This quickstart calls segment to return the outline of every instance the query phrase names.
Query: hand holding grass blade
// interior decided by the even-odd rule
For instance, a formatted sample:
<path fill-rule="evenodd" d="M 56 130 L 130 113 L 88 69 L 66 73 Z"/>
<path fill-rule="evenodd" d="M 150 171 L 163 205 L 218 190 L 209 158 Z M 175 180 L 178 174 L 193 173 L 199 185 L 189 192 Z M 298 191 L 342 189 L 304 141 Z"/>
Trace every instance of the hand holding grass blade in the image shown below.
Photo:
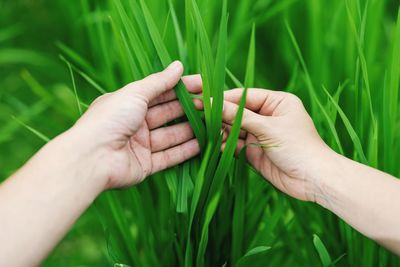
<path fill-rule="evenodd" d="M 335 213 L 359 231 L 383 244 L 396 253 L 400 253 L 400 233 L 397 226 L 400 222 L 400 217 L 392 214 L 400 214 L 400 210 L 397 206 L 394 211 L 391 205 L 392 197 L 400 195 L 400 181 L 389 175 L 350 160 L 336 153 L 325 144 L 316 131 L 312 121 L 305 110 L 299 98 L 291 94 L 261 89 L 249 89 L 247 102 L 242 121 L 242 128 L 247 131 L 247 138 L 238 141 L 238 151 L 241 147 L 248 145 L 246 152 L 248 161 L 269 181 L 280 190 L 298 199 L 316 202 Z M 225 123 L 231 124 L 234 120 L 242 92 L 241 88 L 225 92 L 225 98 L 228 102 L 224 106 L 223 118 Z M 389 195 L 389 198 L 381 197 L 371 199 L 371 195 L 380 196 Z"/>
<path fill-rule="evenodd" d="M 142 80 L 134 82 L 115 92 L 102 96 L 95 101 L 84 115 L 77 121 L 76 128 L 93 137 L 91 144 L 95 141 L 100 144 L 108 144 L 114 150 L 106 157 L 120 163 L 123 168 L 109 169 L 107 188 L 126 186 L 140 182 L 147 176 L 158 171 L 165 169 L 192 157 L 199 152 L 198 144 L 188 123 L 182 123 L 166 127 L 160 127 L 175 119 L 184 115 L 182 107 L 178 101 L 173 99 L 175 95 L 172 90 L 181 77 L 183 70 L 182 64 L 176 61 L 162 72 L 151 75 Z M 190 77 L 185 80 L 190 87 Z"/>
<path fill-rule="evenodd" d="M 294 197 L 304 200 L 315 200 L 310 187 L 313 182 L 304 179 L 301 177 L 309 177 L 308 172 L 319 159 L 318 155 L 329 149 L 323 142 L 316 131 L 312 121 L 298 98 L 292 94 L 261 89 L 249 89 L 246 107 L 243 114 L 242 129 L 247 131 L 247 137 L 238 140 L 238 152 L 244 145 L 248 145 L 246 153 L 248 161 L 277 188 Z M 224 122 L 231 125 L 234 120 L 242 89 L 235 89 L 225 92 L 225 101 L 223 116 Z"/>
<path fill-rule="evenodd" d="M 0 215 L 9 219 L 1 222 L 1 235 L 8 243 L 0 242 L 1 249 L 4 253 L 0 258 L 0 266 L 12 262 L 17 266 L 38 265 L 50 250 L 55 246 L 72 224 L 100 193 L 107 189 L 126 187 L 140 182 L 149 175 L 180 163 L 198 154 L 199 147 L 188 122 L 162 127 L 166 123 L 184 115 L 182 108 L 177 100 L 170 101 L 172 89 L 181 78 L 183 67 L 180 62 L 174 62 L 164 71 L 150 75 L 144 79 L 132 83 L 119 90 L 99 97 L 88 109 L 72 128 L 55 139 L 50 141 L 23 167 L 0 187 Z M 109 204 L 113 212 L 122 213 L 120 203 L 111 195 L 107 195 Z M 14 252 L 19 252 L 22 244 L 30 251 L 23 257 L 15 257 Z M 128 228 L 125 218 L 117 218 L 119 228 Z M 132 259 L 138 255 L 130 246 L 127 258 Z M 127 244 L 132 242 L 132 236 L 121 234 Z M 189 88 L 195 88 L 188 77 L 185 80 Z M 17 208 L 18 213 L 11 211 L 9 207 Z M 32 191 L 36 184 L 42 185 Z"/>

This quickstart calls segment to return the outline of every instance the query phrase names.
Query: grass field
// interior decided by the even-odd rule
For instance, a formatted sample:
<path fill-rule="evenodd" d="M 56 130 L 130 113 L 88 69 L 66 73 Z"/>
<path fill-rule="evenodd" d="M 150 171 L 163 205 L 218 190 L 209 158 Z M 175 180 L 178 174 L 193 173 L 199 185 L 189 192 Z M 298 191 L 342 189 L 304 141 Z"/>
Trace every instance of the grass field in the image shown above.
<path fill-rule="evenodd" d="M 400 123 L 399 96 L 400 76 L 400 4 L 394 0 L 230 0 L 222 1 L 200 0 L 176 0 L 30 1 L 26 0 L 0 1 L 0 179 L 6 178 L 21 165 L 50 138 L 69 128 L 95 97 L 163 68 L 175 58 L 184 62 L 186 74 L 201 73 L 204 85 L 203 92 L 204 112 L 195 111 L 190 95 L 181 83 L 175 88 L 186 114 L 202 147 L 200 156 L 181 165 L 152 176 L 138 186 L 125 191 L 113 191 L 103 194 L 84 215 L 46 261 L 43 266 L 331 266 L 400 266 L 400 259 L 375 243 L 362 236 L 333 214 L 313 204 L 297 201 L 277 191 L 248 166 L 243 156 L 233 157 L 240 126 L 240 111 L 233 127 L 224 152 L 219 152 L 223 90 L 236 87 L 270 88 L 292 92 L 302 99 L 323 139 L 340 154 L 400 177 Z"/>

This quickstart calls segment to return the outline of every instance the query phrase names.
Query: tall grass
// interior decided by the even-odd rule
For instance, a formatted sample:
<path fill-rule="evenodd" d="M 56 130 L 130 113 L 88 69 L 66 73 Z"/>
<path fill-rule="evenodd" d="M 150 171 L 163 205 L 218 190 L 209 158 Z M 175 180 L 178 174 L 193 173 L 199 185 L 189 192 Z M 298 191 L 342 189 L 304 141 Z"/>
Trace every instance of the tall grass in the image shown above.
<path fill-rule="evenodd" d="M 108 260 L 112 263 L 141 266 L 394 266 L 400 264 L 399 259 L 383 248 L 362 236 L 334 215 L 311 203 L 303 203 L 285 196 L 266 183 L 246 162 L 243 153 L 235 158 L 234 149 L 238 138 L 245 92 L 224 152 L 220 153 L 223 91 L 233 87 L 255 87 L 276 88 L 293 92 L 302 98 L 324 140 L 341 154 L 399 176 L 400 170 L 397 163 L 400 159 L 399 111 L 400 51 L 400 19 L 398 3 L 387 0 L 306 1 L 286 0 L 279 1 L 263 0 L 212 1 L 204 0 L 112 0 L 93 3 L 87 1 L 70 2 L 57 0 L 52 8 L 62 10 L 73 38 L 56 43 L 62 56 L 65 87 L 71 90 L 66 102 L 72 110 L 64 118 L 76 118 L 94 97 L 160 70 L 174 59 L 183 60 L 186 74 L 202 73 L 204 111 L 198 111 L 193 107 L 192 98 L 181 82 L 175 89 L 187 116 L 183 119 L 190 122 L 202 148 L 201 156 L 148 178 L 145 182 L 129 190 L 108 192 L 95 203 L 99 223 L 103 226 Z M 39 122 L 32 123 L 26 112 L 39 119 L 44 117 L 43 110 L 53 106 L 53 97 L 30 75 L 24 71 L 22 76 L 28 85 L 39 97 L 34 107 L 24 107 L 9 95 L 4 106 L 16 108 L 18 119 L 34 132 L 45 134 Z M 5 139 L 19 124 L 14 121 L 0 131 Z"/>

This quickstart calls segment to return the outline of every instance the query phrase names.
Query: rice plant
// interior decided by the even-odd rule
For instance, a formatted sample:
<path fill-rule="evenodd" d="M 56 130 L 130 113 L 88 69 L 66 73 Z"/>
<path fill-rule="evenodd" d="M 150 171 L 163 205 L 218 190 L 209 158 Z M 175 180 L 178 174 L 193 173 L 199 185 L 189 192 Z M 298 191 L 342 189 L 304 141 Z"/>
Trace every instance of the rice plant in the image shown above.
<path fill-rule="evenodd" d="M 77 118 L 95 96 L 114 90 L 133 80 L 137 80 L 168 65 L 174 58 L 184 62 L 186 74 L 200 73 L 203 81 L 202 96 L 190 95 L 181 81 L 175 89 L 186 115 L 182 120 L 189 120 L 203 151 L 197 158 L 148 178 L 140 185 L 129 190 L 106 192 L 95 204 L 91 221 L 102 226 L 105 252 L 109 264 L 129 266 L 398 266 L 400 262 L 396 256 L 361 235 L 331 213 L 311 203 L 303 203 L 285 196 L 267 183 L 247 164 L 243 153 L 235 155 L 246 91 L 243 95 L 238 113 L 227 140 L 225 150 L 221 153 L 223 91 L 235 87 L 277 88 L 297 94 L 304 102 L 324 140 L 338 152 L 356 160 L 399 176 L 400 126 L 399 102 L 400 62 L 400 12 L 398 2 L 387 0 L 346 0 L 342 1 L 294 0 L 235 0 L 212 1 L 206 0 L 138 0 L 70 1 L 56 0 L 50 7 L 54 10 L 62 10 L 71 32 L 65 41 L 56 41 L 64 86 L 71 90 L 66 102 L 71 110 L 64 115 L 65 125 Z M 44 118 L 43 110 L 51 106 L 52 97 L 28 71 L 21 76 L 40 99 L 34 107 L 18 108 L 18 120 L 32 132 L 45 137 L 53 134 L 41 131 L 39 122 L 29 123 L 24 110 L 31 111 L 39 118 Z M 3 137 L 20 124 L 14 121 L 1 131 Z M 193 104 L 193 98 L 202 98 L 204 110 L 198 111 Z M 7 95 L 7 107 L 21 107 L 17 100 Z"/>

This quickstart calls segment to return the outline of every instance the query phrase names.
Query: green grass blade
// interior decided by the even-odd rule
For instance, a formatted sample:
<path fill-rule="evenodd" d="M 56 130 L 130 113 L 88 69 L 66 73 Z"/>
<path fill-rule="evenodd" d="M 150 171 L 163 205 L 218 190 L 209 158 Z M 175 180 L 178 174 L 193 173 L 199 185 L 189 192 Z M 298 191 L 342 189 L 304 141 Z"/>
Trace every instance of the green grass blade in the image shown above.
<path fill-rule="evenodd" d="M 272 248 L 268 246 L 258 246 L 249 250 L 234 266 L 237 267 L 256 266 L 258 266 L 260 264 L 264 264 L 265 260 L 262 257 L 261 259 L 261 263 L 259 259 L 258 261 L 257 258 L 258 256 L 262 256 L 265 253 L 270 252 L 268 251 Z"/>
<path fill-rule="evenodd" d="M 210 141 L 205 150 L 198 174 L 196 178 L 193 194 L 190 207 L 189 219 L 188 228 L 188 238 L 186 243 L 185 260 L 185 267 L 189 267 L 192 266 L 192 249 L 190 237 L 191 235 L 192 226 L 196 209 L 198 205 L 205 178 L 205 175 L 209 161 L 211 157 L 213 149 L 213 145 Z"/>
<path fill-rule="evenodd" d="M 85 73 L 76 67 L 72 64 L 66 59 L 61 55 L 60 54 L 60 59 L 71 66 L 73 70 L 77 73 L 87 82 L 91 85 L 99 92 L 102 94 L 104 94 L 108 92 L 104 89 L 97 83 Z"/>
<path fill-rule="evenodd" d="M 13 116 L 12 117 L 13 119 L 28 130 L 36 136 L 45 142 L 49 142 L 51 139 L 39 131 L 28 125 L 17 118 Z"/>
<path fill-rule="evenodd" d="M 75 81 L 72 68 L 70 63 L 67 61 L 65 61 L 69 70 L 70 75 L 72 83 L 73 90 L 77 105 L 78 109 L 80 115 L 82 115 L 82 111 L 79 97 L 78 95 Z"/>
<path fill-rule="evenodd" d="M 188 195 L 191 190 L 191 180 L 189 168 L 190 164 L 189 163 L 185 163 L 184 165 L 183 163 L 182 173 L 181 177 L 178 178 L 177 193 L 177 212 L 180 213 L 187 213 L 188 207 Z"/>
<path fill-rule="evenodd" d="M 250 44 L 248 57 L 247 61 L 245 77 L 244 84 L 245 87 L 248 88 L 251 86 L 254 86 L 255 66 L 255 55 L 256 57 L 255 48 L 255 24 L 253 24 L 251 34 Z"/>
<path fill-rule="evenodd" d="M 23 79 L 32 90 L 38 97 L 47 101 L 51 101 L 52 97 L 53 98 L 52 94 L 41 85 L 32 75 L 28 70 L 24 69 L 23 69 L 20 74 L 22 79 Z"/>
<path fill-rule="evenodd" d="M 14 48 L 5 48 L 3 47 L 0 51 L 0 64 L 4 66 L 4 65 L 19 64 L 28 64 L 36 66 L 42 66 L 40 67 L 52 65 L 52 62 L 50 62 L 49 58 L 44 55 L 43 54 L 28 50 L 24 49 Z"/>
<path fill-rule="evenodd" d="M 226 72 L 234 84 L 234 86 L 236 86 L 238 88 L 244 88 L 244 86 L 234 74 L 227 68 L 226 67 Z"/>
<path fill-rule="evenodd" d="M 4 27 L 0 30 L 0 43 L 6 42 L 6 41 L 14 39 L 15 37 L 19 35 L 23 32 L 23 28 L 22 25 L 18 24 L 14 24 L 6 27 L 2 26 Z"/>
<path fill-rule="evenodd" d="M 254 255 L 267 251 L 267 250 L 271 249 L 271 247 L 265 246 L 259 246 L 257 247 L 256 247 L 248 251 L 245 255 L 245 257 Z"/>
<path fill-rule="evenodd" d="M 305 75 L 305 80 L 306 84 L 310 97 L 317 105 L 317 106 L 322 113 L 331 132 L 337 145 L 340 152 L 343 153 L 343 149 L 339 138 L 335 128 L 334 123 L 330 117 L 316 94 L 315 89 L 313 84 L 306 64 L 296 39 L 288 23 L 286 21 L 286 27 L 289 34 L 290 39 L 294 47 Z M 313 118 L 319 118 L 313 108 Z"/>
<path fill-rule="evenodd" d="M 218 43 L 217 52 L 214 71 L 213 84 L 213 94 L 212 111 L 213 117 L 211 139 L 216 139 L 220 133 L 220 129 L 222 128 L 222 116 L 224 96 L 225 73 L 226 63 L 227 35 L 227 0 L 224 0 L 222 5 L 221 18 L 219 32 L 219 36 Z"/>
<path fill-rule="evenodd" d="M 93 68 L 89 62 L 88 62 L 81 56 L 75 51 L 69 47 L 65 44 L 57 40 L 56 45 L 61 51 L 79 66 L 81 67 L 89 73 L 94 73 Z"/>
<path fill-rule="evenodd" d="M 247 160 L 246 159 L 246 146 L 240 152 L 236 165 L 234 186 L 235 192 L 234 204 L 232 224 L 232 242 L 231 261 L 234 266 L 238 259 L 243 255 L 244 243 L 245 219 L 245 201 L 247 188 L 248 170 L 246 167 Z"/>
<path fill-rule="evenodd" d="M 192 0 L 189 2 L 190 6 L 190 12 L 193 17 L 194 25 L 197 30 L 198 38 L 200 64 L 203 86 L 202 95 L 203 93 L 203 101 L 205 118 L 207 130 L 207 133 L 210 139 L 214 137 L 213 133 L 214 133 L 219 129 L 214 129 L 212 112 L 211 103 L 211 98 L 214 96 L 211 90 L 214 88 L 213 79 L 214 66 L 214 62 L 212 50 L 210 43 L 203 20 L 200 13 L 199 9 L 195 0 Z"/>
<path fill-rule="evenodd" d="M 347 130 L 352 141 L 354 145 L 355 150 L 358 154 L 362 163 L 367 164 L 368 164 L 368 161 L 363 150 L 361 142 L 351 123 L 343 111 L 326 89 L 323 87 L 324 90 L 331 102 L 337 110 L 345 126 L 346 130 Z"/>
<path fill-rule="evenodd" d="M 187 117 L 202 149 L 205 147 L 206 135 L 203 123 L 199 114 L 195 107 L 191 98 L 184 85 L 181 80 L 177 85 L 175 89 L 177 96 L 181 103 Z M 144 1 L 145 0 L 140 0 L 140 2 L 143 12 L 147 27 L 160 61 L 165 68 L 167 66 L 171 63 L 171 59 L 164 45 L 158 30 Z"/>
<path fill-rule="evenodd" d="M 121 21 L 125 26 L 125 30 L 127 39 L 128 39 L 130 47 L 133 51 L 132 51 L 134 55 L 131 60 L 136 59 L 141 70 L 143 76 L 148 75 L 152 72 L 151 69 L 151 65 L 150 60 L 147 55 L 142 51 L 145 51 L 144 44 L 140 38 L 136 28 L 132 21 L 129 18 L 127 13 L 120 0 L 116 0 L 114 3 L 118 13 Z M 137 9 L 133 9 L 135 17 L 138 17 L 139 10 Z M 129 51 L 131 49 L 126 49 Z M 123 33 L 122 36 L 125 36 Z"/>
<path fill-rule="evenodd" d="M 146 23 L 147 29 L 152 41 L 159 58 L 161 63 L 164 67 L 168 66 L 171 62 L 171 58 L 163 42 L 162 38 L 156 25 L 153 20 L 150 12 L 147 7 L 147 6 L 144 1 L 145 0 L 140 0 L 140 6 Z"/>
<path fill-rule="evenodd" d="M 318 253 L 321 260 L 322 265 L 325 267 L 331 266 L 332 262 L 331 258 L 325 246 L 322 242 L 320 238 L 315 234 L 313 236 L 313 243 Z"/>
<path fill-rule="evenodd" d="M 186 62 L 187 53 L 183 39 L 182 33 L 180 28 L 177 16 L 174 8 L 172 2 L 172 0 L 168 0 L 168 2 L 170 9 L 172 20 L 175 32 L 176 39 L 180 58 L 183 62 Z"/>
<path fill-rule="evenodd" d="M 245 227 L 245 202 L 248 178 L 248 174 L 246 166 L 246 146 L 239 152 L 239 159 L 236 163 L 235 178 L 235 185 L 234 183 L 235 193 L 232 227 L 232 253 L 231 251 L 232 264 L 234 265 L 239 258 L 243 255 L 244 245 L 244 237 L 243 235 Z M 256 55 L 255 46 L 255 25 L 253 24 L 251 35 L 248 55 L 245 76 L 245 88 L 248 88 L 254 85 L 255 55 Z"/>
<path fill-rule="evenodd" d="M 377 131 L 374 113 L 372 105 L 372 100 L 371 93 L 367 63 L 365 58 L 361 41 L 359 37 L 358 36 L 356 26 L 352 15 L 350 9 L 349 5 L 348 0 L 346 0 L 346 9 L 351 28 L 352 31 L 357 45 L 358 57 L 359 57 L 361 69 L 364 81 L 366 88 L 366 92 L 368 101 L 368 105 L 372 123 L 374 133 Z"/>
<path fill-rule="evenodd" d="M 247 88 L 245 88 L 242 95 L 236 117 L 227 140 L 224 152 L 222 154 L 221 158 L 214 175 L 208 195 L 207 207 L 206 209 L 207 213 L 204 219 L 204 224 L 202 225 L 202 229 L 209 227 L 209 223 L 214 215 L 217 207 L 218 206 L 214 203 L 218 203 L 220 195 L 220 191 L 225 180 L 225 178 L 232 164 L 234 154 L 239 136 L 244 109 L 246 102 Z M 201 247 L 199 247 L 197 257 L 197 264 L 202 263 L 207 243 L 205 240 L 207 239 L 206 233 L 208 233 L 208 230 L 202 230 L 202 234 L 200 240 Z"/>

